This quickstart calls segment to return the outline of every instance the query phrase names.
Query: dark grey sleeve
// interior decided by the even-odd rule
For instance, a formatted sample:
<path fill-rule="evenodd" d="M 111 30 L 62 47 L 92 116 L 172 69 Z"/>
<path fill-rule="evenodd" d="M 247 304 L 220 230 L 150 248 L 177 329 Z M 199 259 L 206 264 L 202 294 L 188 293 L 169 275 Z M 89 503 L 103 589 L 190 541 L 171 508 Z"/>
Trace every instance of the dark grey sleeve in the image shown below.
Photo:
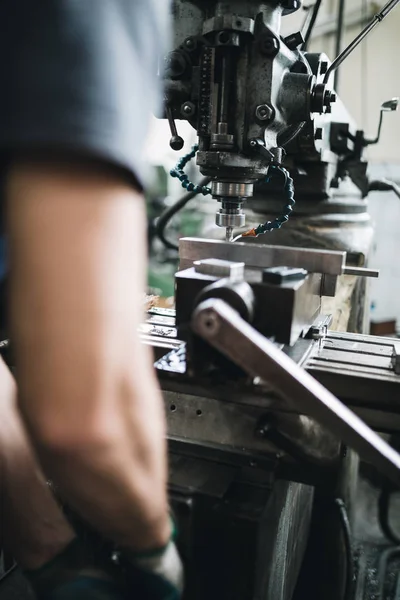
<path fill-rule="evenodd" d="M 130 171 L 142 182 L 146 168 L 143 159 L 143 149 L 150 114 L 160 100 L 157 78 L 158 57 L 164 53 L 168 39 L 168 0 L 1 0 L 0 12 L 0 151 L 10 152 L 29 149 L 73 151 L 105 160 Z"/>

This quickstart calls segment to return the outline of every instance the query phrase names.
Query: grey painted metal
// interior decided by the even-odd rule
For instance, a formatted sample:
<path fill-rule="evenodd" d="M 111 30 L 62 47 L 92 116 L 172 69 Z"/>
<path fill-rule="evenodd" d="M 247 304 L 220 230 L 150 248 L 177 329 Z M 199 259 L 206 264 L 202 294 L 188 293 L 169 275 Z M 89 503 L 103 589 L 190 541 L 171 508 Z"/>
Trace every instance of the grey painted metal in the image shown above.
<path fill-rule="evenodd" d="M 213 398 L 164 390 L 163 392 L 168 429 L 168 437 L 186 439 L 194 443 L 213 445 L 217 447 L 270 455 L 271 459 L 284 458 L 285 453 L 260 433 L 261 424 L 272 415 L 263 407 Z M 340 455 L 340 447 L 337 440 L 316 422 L 308 417 L 281 411 L 278 417 L 275 411 L 274 424 L 282 434 L 300 449 L 302 454 L 315 464 L 327 465 L 337 461 Z"/>
<path fill-rule="evenodd" d="M 310 272 L 336 276 L 342 274 L 345 267 L 346 253 L 338 251 L 318 250 L 280 246 L 272 246 L 259 244 L 239 243 L 233 244 L 217 240 L 211 240 L 196 238 L 181 238 L 179 242 L 180 270 L 191 267 L 194 261 L 210 258 L 243 262 L 250 268 L 266 268 L 274 266 L 286 266 L 303 268 Z"/>
<path fill-rule="evenodd" d="M 400 455 L 330 392 L 277 348 L 272 342 L 260 334 L 240 317 L 229 305 L 222 301 L 212 299 L 200 304 L 193 316 L 192 325 L 194 331 L 253 377 L 260 377 L 265 380 L 286 400 L 291 404 L 295 403 L 300 411 L 310 415 L 333 432 L 346 444 L 358 452 L 363 459 L 372 464 L 392 481 L 396 486 L 400 486 Z"/>

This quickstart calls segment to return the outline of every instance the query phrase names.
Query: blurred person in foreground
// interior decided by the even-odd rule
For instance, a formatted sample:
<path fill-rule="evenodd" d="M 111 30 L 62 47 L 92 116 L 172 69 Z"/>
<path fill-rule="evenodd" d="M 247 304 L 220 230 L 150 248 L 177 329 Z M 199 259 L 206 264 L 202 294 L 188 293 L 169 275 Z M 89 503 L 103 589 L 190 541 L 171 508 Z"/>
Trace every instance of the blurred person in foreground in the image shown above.
<path fill-rule="evenodd" d="M 16 384 L 3 361 L 0 365 L 0 443 L 1 543 L 15 556 L 41 600 L 125 599 L 173 600 L 181 597 L 182 567 L 174 542 L 166 492 L 167 470 L 164 415 L 161 396 L 153 370 L 151 353 L 140 344 L 137 329 L 142 319 L 147 262 L 145 205 L 142 193 L 146 167 L 142 159 L 149 114 L 159 100 L 157 67 L 168 37 L 168 1 L 159 0 L 3 0 L 0 9 L 0 71 L 3 89 L 0 98 L 0 147 L 4 185 L 3 224 L 8 242 L 10 331 L 16 360 Z M 62 513 L 46 483 L 46 478 L 53 480 L 62 499 L 105 540 L 110 540 L 121 558 L 116 571 L 79 537 Z"/>

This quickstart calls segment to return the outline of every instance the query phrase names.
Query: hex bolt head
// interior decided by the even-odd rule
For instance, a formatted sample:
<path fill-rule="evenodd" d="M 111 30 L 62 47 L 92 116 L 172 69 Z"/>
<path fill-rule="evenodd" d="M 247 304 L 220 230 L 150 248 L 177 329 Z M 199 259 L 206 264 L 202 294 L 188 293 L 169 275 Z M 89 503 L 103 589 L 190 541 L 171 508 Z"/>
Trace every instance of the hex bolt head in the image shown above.
<path fill-rule="evenodd" d="M 330 108 L 331 104 L 335 102 L 336 102 L 337 98 L 336 93 L 330 90 L 328 90 L 325 92 L 324 101 L 324 105 L 329 108 Z"/>
<path fill-rule="evenodd" d="M 264 104 L 257 106 L 255 113 L 256 118 L 261 121 L 269 121 L 272 119 L 274 112 L 273 108 L 267 104 Z"/>

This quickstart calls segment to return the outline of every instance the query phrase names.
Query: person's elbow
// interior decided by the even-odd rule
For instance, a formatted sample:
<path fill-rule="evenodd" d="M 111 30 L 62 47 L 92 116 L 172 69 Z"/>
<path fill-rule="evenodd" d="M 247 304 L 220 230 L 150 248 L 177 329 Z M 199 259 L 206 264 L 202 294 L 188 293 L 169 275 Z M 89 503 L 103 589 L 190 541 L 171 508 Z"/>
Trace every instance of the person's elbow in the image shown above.
<path fill-rule="evenodd" d="M 50 459 L 65 458 L 70 457 L 71 459 L 91 455 L 101 455 L 117 444 L 120 434 L 111 414 L 103 417 L 79 418 L 79 415 L 61 416 L 57 419 L 57 415 L 49 414 L 36 418 L 31 427 L 31 435 L 35 444 L 41 453 L 45 454 Z"/>

